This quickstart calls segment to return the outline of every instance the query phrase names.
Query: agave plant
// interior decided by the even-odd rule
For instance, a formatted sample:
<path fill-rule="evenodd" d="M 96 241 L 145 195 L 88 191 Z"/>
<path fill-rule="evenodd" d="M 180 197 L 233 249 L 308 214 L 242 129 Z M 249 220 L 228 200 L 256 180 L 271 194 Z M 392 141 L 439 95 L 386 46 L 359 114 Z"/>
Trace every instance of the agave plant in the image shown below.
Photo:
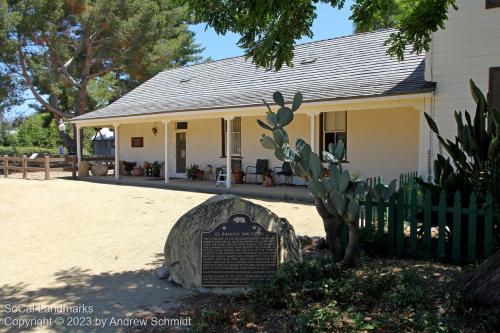
<path fill-rule="evenodd" d="M 492 194 L 496 210 L 500 212 L 500 111 L 492 107 L 476 84 L 471 79 L 470 84 L 471 94 L 477 106 L 473 120 L 467 111 L 463 113 L 455 111 L 454 115 L 457 128 L 457 132 L 454 141 L 443 137 L 437 125 L 429 115 L 425 114 L 426 119 L 430 127 L 447 153 L 448 157 L 438 154 L 434 162 L 434 178 L 432 182 L 427 182 L 419 178 L 415 179 L 422 188 L 430 190 L 433 203 L 437 205 L 441 191 L 445 192 L 447 202 L 452 203 L 455 192 L 460 192 L 463 198 L 469 198 L 473 191 L 477 197 L 478 206 L 485 204 L 487 192 Z M 466 244 L 468 236 L 467 218 L 462 218 L 462 244 Z M 447 223 L 453 238 L 453 222 L 450 216 Z M 478 224 L 477 235 L 483 234 L 482 225 Z M 482 237 L 478 237 L 479 245 L 483 241 Z"/>
<path fill-rule="evenodd" d="M 276 91 L 273 95 L 274 102 L 279 106 L 277 112 L 273 112 L 270 106 L 264 101 L 267 108 L 266 122 L 258 120 L 258 124 L 264 129 L 272 133 L 268 135 L 263 135 L 260 141 L 263 147 L 274 151 L 275 156 L 280 160 L 290 162 L 294 175 L 306 178 L 308 182 L 308 189 L 315 198 L 317 211 L 323 219 L 328 241 L 335 257 L 339 259 L 342 258 L 344 264 L 352 266 L 359 251 L 359 231 L 358 226 L 360 202 L 369 190 L 376 199 L 385 201 L 394 194 L 396 187 L 395 179 L 388 187 L 380 184 L 370 189 L 364 181 L 353 180 L 348 170 L 343 169 L 341 162 L 345 153 L 344 143 L 340 140 L 337 145 L 329 144 L 328 150 L 322 152 L 323 159 L 328 162 L 329 176 L 324 176 L 323 167 L 320 157 L 312 150 L 310 145 L 302 139 L 297 140 L 294 149 L 290 146 L 288 134 L 284 128 L 293 121 L 295 112 L 300 108 L 303 99 L 301 93 L 295 94 L 291 107 L 285 105 L 283 95 Z M 349 240 L 344 252 L 340 239 L 342 227 L 345 222 L 349 228 Z"/>
<path fill-rule="evenodd" d="M 438 194 L 443 188 L 451 197 L 457 190 L 468 196 L 472 191 L 478 195 L 478 202 L 484 202 L 486 194 L 490 191 L 499 207 L 500 192 L 500 111 L 490 106 L 484 95 L 471 79 L 470 83 L 471 93 L 477 105 L 473 121 L 468 111 L 463 113 L 455 111 L 454 115 L 457 127 L 457 134 L 454 141 L 444 138 L 441 134 L 437 125 L 429 115 L 425 114 L 426 119 L 431 129 L 436 135 L 439 141 L 448 154 L 448 159 L 439 154 L 434 162 L 434 183 L 429 183 L 422 180 L 417 180 L 422 186 L 431 190 L 433 194 L 433 199 L 437 199 Z"/>

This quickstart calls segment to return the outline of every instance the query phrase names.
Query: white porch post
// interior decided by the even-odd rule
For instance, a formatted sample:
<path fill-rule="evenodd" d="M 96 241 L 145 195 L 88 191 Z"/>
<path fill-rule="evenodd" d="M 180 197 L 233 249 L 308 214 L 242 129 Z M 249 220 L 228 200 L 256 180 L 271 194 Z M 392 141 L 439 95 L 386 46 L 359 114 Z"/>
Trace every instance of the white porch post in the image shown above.
<path fill-rule="evenodd" d="M 119 127 L 120 125 L 115 123 L 114 125 L 113 123 L 114 130 L 114 134 L 115 154 L 115 160 L 114 165 L 115 169 L 114 170 L 115 180 L 119 180 L 120 176 L 120 157 L 119 136 Z"/>
<path fill-rule="evenodd" d="M 227 128 L 226 137 L 226 175 L 227 173 L 226 180 L 226 187 L 229 188 L 231 187 L 232 176 L 231 161 L 231 147 L 232 143 L 231 142 L 232 126 L 231 122 L 233 118 L 234 117 L 226 117 L 226 124 L 227 122 L 226 130 Z"/>
<path fill-rule="evenodd" d="M 77 168 L 79 168 L 81 160 L 81 142 L 80 131 L 81 127 L 78 125 L 75 126 L 76 136 L 76 144 L 77 162 Z"/>
<path fill-rule="evenodd" d="M 425 112 L 432 116 L 432 98 L 425 98 L 422 103 L 420 109 L 419 148 L 419 152 L 418 173 L 424 180 L 428 180 L 432 173 L 432 160 L 433 156 L 432 151 L 432 133 L 428 125 L 424 115 L 424 111 Z"/>
<path fill-rule="evenodd" d="M 317 152 L 316 137 L 316 113 L 312 112 L 314 113 L 310 114 L 310 143 L 312 151 L 313 152 Z"/>
<path fill-rule="evenodd" d="M 164 121 L 163 119 L 164 127 L 164 170 L 165 184 L 169 184 L 169 169 L 168 156 L 169 136 L 168 125 L 169 127 L 170 120 L 166 119 Z"/>

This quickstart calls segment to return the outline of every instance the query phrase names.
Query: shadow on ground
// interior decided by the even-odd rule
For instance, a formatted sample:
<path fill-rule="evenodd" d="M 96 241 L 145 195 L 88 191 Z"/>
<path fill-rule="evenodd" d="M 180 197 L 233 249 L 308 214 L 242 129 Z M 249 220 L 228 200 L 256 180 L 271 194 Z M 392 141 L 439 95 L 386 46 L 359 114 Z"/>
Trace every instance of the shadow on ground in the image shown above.
<path fill-rule="evenodd" d="M 193 293 L 165 280 L 158 279 L 155 275 L 155 270 L 161 265 L 163 254 L 158 254 L 153 262 L 147 264 L 145 269 L 115 273 L 107 273 L 95 274 L 83 268 L 75 267 L 55 273 L 55 278 L 60 286 L 31 290 L 23 282 L 16 285 L 5 285 L 0 287 L 0 332 L 15 332 L 33 330 L 35 325 L 20 328 L 5 324 L 5 320 L 9 317 L 18 319 L 37 318 L 37 319 L 63 317 L 66 321 L 64 325 L 59 326 L 52 324 L 48 329 L 57 332 L 77 331 L 78 330 L 67 326 L 72 317 L 113 318 L 134 317 L 138 314 L 144 314 L 161 312 L 168 313 L 181 305 Z M 56 308 L 60 306 L 80 306 L 79 312 L 73 313 L 66 311 L 62 313 L 50 314 L 37 311 L 33 313 L 11 313 L 15 306 L 27 306 L 40 305 L 44 308 Z M 102 331 L 102 329 L 83 327 L 82 331 Z M 118 331 L 116 327 L 111 328 L 107 327 L 108 331 Z M 86 306 L 87 313 L 81 310 L 81 306 Z"/>

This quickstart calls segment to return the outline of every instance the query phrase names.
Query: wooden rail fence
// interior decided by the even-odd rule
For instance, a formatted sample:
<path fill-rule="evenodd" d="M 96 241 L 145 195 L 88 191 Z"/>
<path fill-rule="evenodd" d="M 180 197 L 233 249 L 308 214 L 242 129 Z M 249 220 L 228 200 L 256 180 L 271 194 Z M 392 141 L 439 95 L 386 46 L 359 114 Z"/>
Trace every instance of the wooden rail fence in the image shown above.
<path fill-rule="evenodd" d="M 23 179 L 27 179 L 27 172 L 38 172 L 43 171 L 45 174 L 45 180 L 50 179 L 50 172 L 65 171 L 72 171 L 72 179 L 76 179 L 77 173 L 76 156 L 54 157 L 45 156 L 41 158 L 33 158 L 31 159 L 26 156 L 20 157 L 14 157 L 4 156 L 0 158 L 0 170 L 3 170 L 4 178 L 8 177 L 10 171 L 18 172 L 19 170 L 23 175 Z"/>

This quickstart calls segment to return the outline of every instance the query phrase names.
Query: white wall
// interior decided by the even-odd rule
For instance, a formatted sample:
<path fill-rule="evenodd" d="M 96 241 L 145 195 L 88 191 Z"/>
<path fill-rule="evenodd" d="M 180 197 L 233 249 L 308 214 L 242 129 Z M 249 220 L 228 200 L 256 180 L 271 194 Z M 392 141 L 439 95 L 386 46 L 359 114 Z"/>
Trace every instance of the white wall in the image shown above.
<path fill-rule="evenodd" d="M 454 110 L 467 110 L 473 114 L 475 110 L 475 105 L 469 91 L 469 79 L 473 79 L 480 88 L 486 93 L 489 85 L 489 67 L 500 67 L 500 8 L 485 9 L 485 0 L 459 0 L 457 4 L 459 8 L 458 12 L 451 8 L 445 30 L 440 30 L 433 34 L 432 49 L 427 58 L 426 80 L 437 82 L 434 109 L 434 117 L 445 137 L 454 138 L 456 131 L 453 115 Z M 435 153 L 437 150 L 437 140 L 434 140 Z"/>
<path fill-rule="evenodd" d="M 419 121 L 420 113 L 417 109 L 405 108 L 397 108 L 395 109 L 384 109 L 351 111 L 347 111 L 347 159 L 349 163 L 343 165 L 348 169 L 357 173 L 364 178 L 378 176 L 382 176 L 386 183 L 398 178 L 401 173 L 417 171 L 419 156 Z"/>
<path fill-rule="evenodd" d="M 141 164 L 145 161 L 153 162 L 154 161 L 164 161 L 164 126 L 162 122 L 151 123 L 123 124 L 119 126 L 119 136 L 120 160 L 127 161 L 134 161 Z M 144 137 L 144 147 L 140 148 L 132 148 L 131 143 L 131 137 Z M 155 137 L 152 131 L 152 127 L 156 127 L 158 131 Z"/>
<path fill-rule="evenodd" d="M 401 172 L 417 171 L 419 154 L 419 111 L 412 108 L 391 108 L 385 109 L 347 111 L 348 137 L 348 162 L 345 167 L 358 173 L 363 177 L 382 176 L 387 181 L 398 177 Z M 160 122 L 121 125 L 119 130 L 121 155 L 119 159 L 141 163 L 145 161 L 164 161 L 164 125 Z M 193 163 L 206 170 L 208 164 L 218 167 L 225 166 L 226 158 L 221 156 L 221 123 L 220 118 L 188 120 L 186 162 L 188 166 Z M 265 117 L 250 116 L 242 118 L 242 161 L 243 169 L 251 165 L 255 165 L 257 159 L 269 159 L 270 168 L 281 166 L 282 162 L 276 159 L 273 151 L 265 149 L 260 145 L 259 139 L 265 131 L 258 126 L 257 120 Z M 295 141 L 300 137 L 310 143 L 310 115 L 297 113 L 294 120 L 287 129 L 291 144 L 295 146 Z M 170 121 L 169 126 L 169 163 L 168 167 L 170 176 L 183 176 L 176 173 L 175 154 L 176 121 Z M 133 136 L 144 137 L 144 148 L 131 148 L 131 140 Z M 157 127 L 158 132 L 155 137 L 152 132 L 152 127 Z M 319 142 L 319 130 L 316 130 L 316 143 Z M 298 178 L 295 183 L 303 183 Z M 316 127 L 318 122 L 316 116 Z"/>

